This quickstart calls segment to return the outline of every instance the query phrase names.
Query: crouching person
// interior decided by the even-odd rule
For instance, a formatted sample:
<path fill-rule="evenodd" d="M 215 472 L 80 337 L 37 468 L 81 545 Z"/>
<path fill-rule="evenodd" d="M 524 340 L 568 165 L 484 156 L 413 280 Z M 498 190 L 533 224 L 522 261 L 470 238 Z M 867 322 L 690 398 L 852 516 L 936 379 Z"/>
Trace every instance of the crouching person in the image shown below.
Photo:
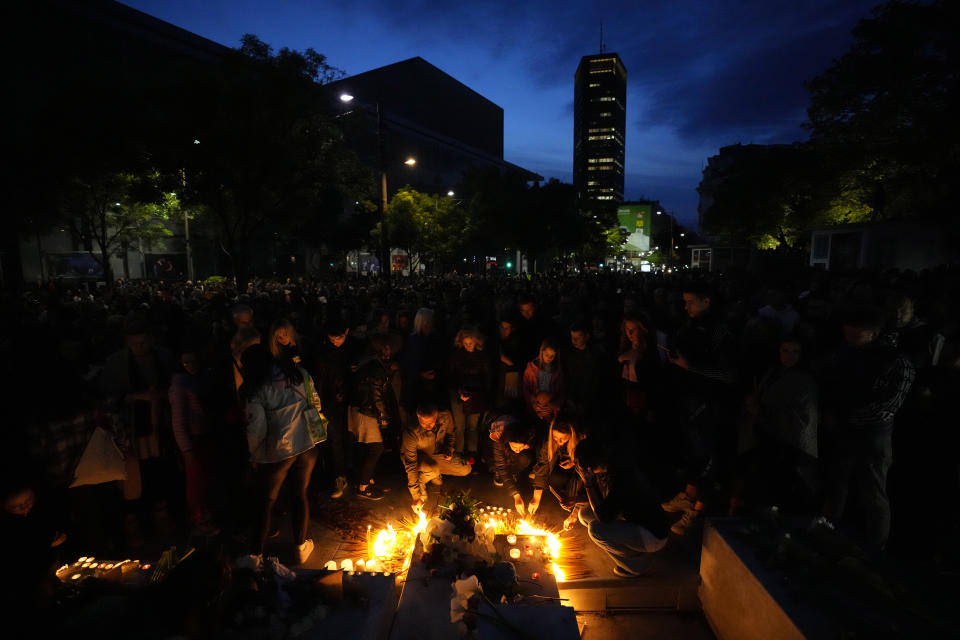
<path fill-rule="evenodd" d="M 654 491 L 634 462 L 622 456 L 614 456 L 611 450 L 597 439 L 586 439 L 578 444 L 575 451 L 575 468 L 584 484 L 590 506 L 580 510 L 579 521 L 587 528 L 590 539 L 615 562 L 614 572 L 618 577 L 629 578 L 638 577 L 648 572 L 651 565 L 648 554 L 661 550 L 666 545 L 669 529 L 668 522 Z"/>
<path fill-rule="evenodd" d="M 534 446 L 535 432 L 532 426 L 519 423 L 509 423 L 503 429 L 502 434 L 494 443 L 493 449 L 495 472 L 495 477 L 501 482 L 513 499 L 516 511 L 522 516 L 533 515 L 538 510 L 544 486 L 543 482 L 538 483 L 535 476 L 533 495 L 529 503 L 525 504 L 519 490 L 520 478 L 532 469 L 534 461 Z"/>
<path fill-rule="evenodd" d="M 402 435 L 401 448 L 402 459 L 408 478 L 408 488 L 412 497 L 414 511 L 419 511 L 427 499 L 427 483 L 442 484 L 442 475 L 466 476 L 470 474 L 472 468 L 459 457 L 454 455 L 455 431 L 452 417 L 449 411 L 439 411 L 434 404 L 421 404 L 416 411 L 416 418 L 408 423 Z"/>

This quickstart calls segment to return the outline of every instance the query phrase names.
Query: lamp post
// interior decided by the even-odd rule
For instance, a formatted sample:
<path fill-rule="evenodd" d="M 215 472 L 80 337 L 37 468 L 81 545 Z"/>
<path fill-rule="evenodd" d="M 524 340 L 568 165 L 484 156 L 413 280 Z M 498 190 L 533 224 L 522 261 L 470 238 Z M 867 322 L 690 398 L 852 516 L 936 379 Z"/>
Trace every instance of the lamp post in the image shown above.
<path fill-rule="evenodd" d="M 387 215 L 388 199 L 386 161 L 384 149 L 384 122 L 382 105 L 378 99 L 374 106 L 376 115 L 377 135 L 377 147 L 378 169 L 380 176 L 380 197 L 378 211 L 381 224 L 380 243 L 379 249 L 381 266 L 381 272 L 388 286 L 390 285 L 392 268 Z M 345 103 L 351 103 L 355 96 L 345 93 L 340 95 L 340 100 Z M 403 163 L 409 167 L 416 166 L 416 158 L 408 157 Z"/>
<path fill-rule="evenodd" d="M 670 235 L 669 256 L 669 260 L 673 261 L 674 241 L 673 216 L 667 213 L 670 224 Z M 659 216 L 663 214 L 663 210 L 657 210 L 655 214 Z"/>

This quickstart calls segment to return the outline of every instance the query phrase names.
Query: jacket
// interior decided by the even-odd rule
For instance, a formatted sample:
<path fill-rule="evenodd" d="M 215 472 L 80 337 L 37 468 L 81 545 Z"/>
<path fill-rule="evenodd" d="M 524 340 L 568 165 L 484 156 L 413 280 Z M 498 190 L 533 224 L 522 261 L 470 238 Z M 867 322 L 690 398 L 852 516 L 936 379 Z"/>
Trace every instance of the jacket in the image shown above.
<path fill-rule="evenodd" d="M 436 455 L 450 455 L 454 452 L 455 438 L 453 420 L 449 411 L 439 411 L 436 424 L 433 429 L 427 430 L 421 427 L 418 420 L 414 417 L 411 424 L 404 429 L 401 441 L 401 457 L 408 479 L 408 488 L 417 488 L 419 481 L 419 452 L 422 451 L 431 456 Z"/>
<path fill-rule="evenodd" d="M 356 373 L 356 383 L 351 404 L 357 408 L 361 414 L 371 417 L 377 420 L 382 427 L 398 417 L 399 412 L 391 381 L 391 371 L 378 359 L 374 359 L 368 361 L 359 368 Z"/>
<path fill-rule="evenodd" d="M 522 386 L 525 403 L 528 407 L 532 407 L 533 399 L 540 390 L 539 379 L 541 368 L 536 361 L 531 361 L 527 365 L 522 378 Z M 558 407 L 563 406 L 565 398 L 565 382 L 561 367 L 555 363 L 550 374 L 548 389 L 552 396 L 552 403 Z"/>
<path fill-rule="evenodd" d="M 450 393 L 454 394 L 465 391 L 475 395 L 482 402 L 488 398 L 492 387 L 493 372 L 487 355 L 478 349 L 471 353 L 461 348 L 455 348 L 450 358 L 448 384 Z"/>
<path fill-rule="evenodd" d="M 537 446 L 524 450 L 518 454 L 501 438 L 493 443 L 493 449 L 495 477 L 501 481 L 511 496 L 519 493 L 516 475 L 531 465 Z"/>
<path fill-rule="evenodd" d="M 257 463 L 273 463 L 288 459 L 312 448 L 314 444 L 307 423 L 306 411 L 315 409 L 306 394 L 303 381 L 290 382 L 284 378 L 279 368 L 274 367 L 273 379 L 261 386 L 246 403 L 247 437 L 251 461 Z M 299 369 L 302 375 L 309 376 L 304 369 Z"/>

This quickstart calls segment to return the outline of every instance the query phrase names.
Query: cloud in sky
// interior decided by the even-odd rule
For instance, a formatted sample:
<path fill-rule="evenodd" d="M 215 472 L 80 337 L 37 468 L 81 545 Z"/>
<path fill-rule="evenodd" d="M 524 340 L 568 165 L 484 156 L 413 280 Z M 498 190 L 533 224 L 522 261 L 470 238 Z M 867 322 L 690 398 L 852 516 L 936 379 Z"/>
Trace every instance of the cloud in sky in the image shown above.
<path fill-rule="evenodd" d="M 599 51 L 601 22 L 607 49 L 619 53 L 628 71 L 627 198 L 657 197 L 686 221 L 695 221 L 697 185 L 707 158 L 726 144 L 788 142 L 805 138 L 801 125 L 809 99 L 803 83 L 819 74 L 851 45 L 850 29 L 877 4 L 876 0 L 710 0 L 586 2 L 517 3 L 499 0 L 452 3 L 445 0 L 363 0 L 347 3 L 295 1 L 215 0 L 129 0 L 126 4 L 218 42 L 235 47 L 244 33 L 253 33 L 276 48 L 314 49 L 326 54 L 330 63 L 352 74 L 419 55 L 505 109 L 505 158 L 543 175 L 570 181 L 572 172 L 572 105 L 574 72 L 581 57 Z"/>

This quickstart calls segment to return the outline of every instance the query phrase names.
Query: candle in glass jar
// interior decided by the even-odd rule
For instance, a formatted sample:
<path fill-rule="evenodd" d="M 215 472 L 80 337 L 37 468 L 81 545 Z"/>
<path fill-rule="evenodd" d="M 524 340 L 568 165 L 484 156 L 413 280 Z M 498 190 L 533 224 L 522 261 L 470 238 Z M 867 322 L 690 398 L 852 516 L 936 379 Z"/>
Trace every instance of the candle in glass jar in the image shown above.
<path fill-rule="evenodd" d="M 517 536 L 512 534 L 509 534 L 506 539 L 508 543 L 512 545 L 516 544 L 517 540 Z"/>
<path fill-rule="evenodd" d="M 520 558 L 521 554 L 521 552 L 519 548 L 511 548 L 509 554 L 512 559 L 516 559 Z"/>

